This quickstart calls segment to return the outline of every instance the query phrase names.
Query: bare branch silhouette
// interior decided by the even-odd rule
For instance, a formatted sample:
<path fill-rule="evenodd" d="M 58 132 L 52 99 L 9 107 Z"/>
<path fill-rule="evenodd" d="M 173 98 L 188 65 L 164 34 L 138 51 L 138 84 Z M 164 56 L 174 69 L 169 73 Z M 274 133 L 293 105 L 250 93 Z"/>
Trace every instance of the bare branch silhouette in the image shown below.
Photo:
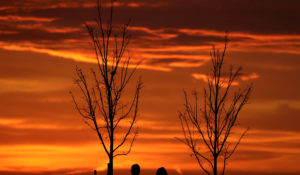
<path fill-rule="evenodd" d="M 107 175 L 113 175 L 113 161 L 115 157 L 129 154 L 132 148 L 137 132 L 134 126 L 137 117 L 140 92 L 142 84 L 141 79 L 138 80 L 135 90 L 133 100 L 129 100 L 125 103 L 121 100 L 123 96 L 126 87 L 136 71 L 137 65 L 130 69 L 131 61 L 130 57 L 125 57 L 124 55 L 130 40 L 130 36 L 128 33 L 129 20 L 128 23 L 118 28 L 113 23 L 114 4 L 115 0 L 110 0 L 108 19 L 105 19 L 102 2 L 97 0 L 97 16 L 95 25 L 90 25 L 86 24 L 86 28 L 90 36 L 93 45 L 97 60 L 97 71 L 91 70 L 91 74 L 94 81 L 90 83 L 81 69 L 76 66 L 76 76 L 75 83 L 80 91 L 82 96 L 76 99 L 71 91 L 71 93 L 75 108 L 87 124 L 96 131 L 100 142 L 104 149 L 109 159 Z M 119 149 L 128 144 L 128 150 L 120 152 Z M 125 126 L 128 121 L 130 126 Z"/>
<path fill-rule="evenodd" d="M 231 66 L 228 73 L 223 72 L 224 59 L 226 52 L 228 40 L 226 35 L 225 40 L 225 45 L 223 51 L 221 52 L 213 47 L 211 54 L 210 52 L 212 68 L 210 73 L 207 78 L 207 86 L 204 90 L 203 104 L 202 108 L 198 103 L 198 95 L 195 90 L 192 94 L 193 100 L 189 99 L 188 94 L 184 91 L 185 102 L 184 103 L 184 110 L 179 112 L 178 116 L 181 122 L 182 132 L 183 130 L 184 139 L 180 139 L 180 141 L 187 145 L 193 154 L 202 170 L 209 175 L 211 174 L 218 175 L 218 169 L 222 168 L 221 174 L 225 174 L 226 164 L 227 160 L 232 156 L 248 129 L 246 129 L 235 143 L 229 143 L 228 138 L 232 136 L 232 130 L 237 124 L 237 120 L 239 113 L 247 102 L 250 94 L 252 90 L 252 86 L 249 86 L 244 89 L 233 92 L 233 96 L 230 100 L 231 91 L 233 83 L 237 80 L 240 75 L 242 68 L 240 67 L 235 70 Z M 218 161 L 222 160 L 223 157 L 223 166 L 218 166 Z"/>

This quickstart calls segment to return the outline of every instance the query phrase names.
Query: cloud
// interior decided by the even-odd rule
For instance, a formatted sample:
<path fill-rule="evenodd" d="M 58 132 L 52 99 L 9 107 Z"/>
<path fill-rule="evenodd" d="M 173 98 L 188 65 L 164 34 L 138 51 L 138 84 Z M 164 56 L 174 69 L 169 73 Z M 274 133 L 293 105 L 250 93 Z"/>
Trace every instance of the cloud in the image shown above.
<path fill-rule="evenodd" d="M 210 76 L 206 74 L 193 73 L 191 76 L 195 79 L 197 80 L 201 80 L 205 82 L 207 82 L 212 79 L 211 76 Z M 259 78 L 259 75 L 256 73 L 252 73 L 249 75 L 244 75 L 239 77 L 241 81 L 246 81 Z M 223 84 L 222 82 L 222 86 L 228 85 L 228 78 L 226 77 L 221 77 Z M 233 81 L 232 84 L 234 86 L 236 86 L 240 84 L 240 82 L 236 80 L 237 81 Z"/>
<path fill-rule="evenodd" d="M 156 63 L 150 60 L 156 58 L 158 60 L 155 65 L 158 70 L 166 69 L 174 67 L 193 67 L 202 65 L 201 60 L 208 60 L 209 58 L 208 54 L 211 49 L 211 44 L 217 44 L 217 47 L 222 48 L 223 37 L 218 37 L 216 42 L 213 38 L 205 36 L 198 38 L 194 36 L 186 37 L 189 35 L 185 35 L 184 38 L 180 39 L 183 35 L 173 32 L 169 34 L 163 32 L 164 28 L 160 31 L 155 31 L 145 28 L 134 27 L 136 28 L 133 30 L 139 30 L 146 33 L 138 33 L 136 39 L 132 40 L 132 44 L 129 49 L 134 51 L 134 60 L 145 60 L 141 67 L 153 69 L 155 67 L 150 63 Z M 97 63 L 92 59 L 94 55 L 87 36 L 82 34 L 82 29 L 74 27 L 59 27 L 45 26 L 40 24 L 28 25 L 19 24 L 13 33 L 6 33 L 5 30 L 3 39 L 7 42 L 1 42 L 1 48 L 9 50 L 26 50 L 34 52 L 46 53 L 52 55 L 74 60 L 81 61 L 92 62 Z M 290 42 L 286 42 L 283 35 L 279 41 L 272 41 L 272 47 L 265 40 L 262 42 L 258 39 L 250 39 L 241 38 L 231 41 L 229 45 L 229 49 L 231 52 L 236 51 L 241 52 L 245 51 L 250 52 L 258 51 L 265 52 L 283 52 L 291 54 L 299 54 L 296 48 L 299 41 L 298 38 Z M 165 64 L 165 62 L 171 59 L 179 59 L 176 63 Z M 186 59 L 195 60 L 200 60 L 197 62 L 187 63 Z M 269 39 L 273 39 L 271 35 Z M 57 40 L 61 40 L 58 44 Z M 146 43 L 148 46 L 144 47 Z M 156 64 L 160 62 L 163 64 Z"/>
<path fill-rule="evenodd" d="M 21 30 L 23 29 L 28 30 L 35 30 L 39 31 L 42 30 L 48 32 L 49 34 L 54 33 L 74 33 L 75 36 L 77 34 L 75 33 L 81 31 L 84 29 L 77 27 L 60 27 L 62 28 L 56 27 L 46 26 L 40 23 L 38 24 L 31 25 L 21 24 L 17 25 L 16 27 Z"/>
<path fill-rule="evenodd" d="M 249 110 L 247 114 L 247 118 L 243 118 L 243 123 L 248 123 L 251 127 L 256 128 L 258 128 L 266 130 L 289 131 L 300 131 L 299 129 L 300 129 L 297 124 L 300 119 L 299 120 L 300 110 L 298 106 L 298 108 L 294 108 L 289 105 L 290 104 L 282 103 L 283 104 L 278 103 L 275 109 L 273 108 L 263 108 L 260 110 L 255 110 L 256 115 L 254 115 L 253 110 Z"/>
<path fill-rule="evenodd" d="M 16 22 L 23 21 L 27 21 L 42 22 L 52 22 L 58 19 L 56 18 L 45 18 L 39 17 L 29 16 L 25 17 L 27 16 L 17 16 L 10 15 L 6 16 L 0 16 L 0 20 L 9 21 Z"/>
<path fill-rule="evenodd" d="M 50 49 L 38 48 L 30 43 L 21 45 L 4 43 L 0 43 L 0 47 L 3 49 L 17 51 L 30 51 L 40 53 L 44 53 L 48 54 L 52 56 L 56 56 L 69 59 L 72 59 L 76 61 L 82 61 L 90 63 L 97 63 L 97 61 L 96 60 L 91 58 L 90 55 L 86 55 L 83 53 L 76 53 L 69 51 L 59 51 Z"/>
<path fill-rule="evenodd" d="M 8 11 L 6 16 L 1 16 L 2 20 L 16 19 L 3 24 L 2 29 L 2 48 L 6 49 L 25 50 L 46 53 L 64 58 L 85 61 L 89 62 L 94 55 L 90 46 L 90 41 L 87 34 L 81 28 L 84 23 L 90 21 L 93 17 L 91 11 L 93 2 L 87 2 L 83 1 L 68 3 L 59 1 L 47 2 L 48 6 L 56 6 L 56 8 L 46 8 L 46 5 L 42 5 L 35 1 L 30 1 L 24 3 L 25 9 L 30 7 L 30 4 L 35 3 L 34 9 L 28 10 L 21 10 L 17 13 L 13 13 Z M 162 25 L 159 27 L 152 26 L 151 20 L 143 20 L 146 24 L 138 20 L 129 28 L 133 36 L 131 48 L 134 52 L 136 56 L 136 60 L 145 60 L 141 66 L 150 69 L 165 70 L 170 70 L 175 67 L 193 67 L 202 65 L 201 61 L 203 58 L 209 59 L 208 54 L 213 44 L 220 48 L 224 47 L 223 46 L 224 31 L 218 28 L 210 27 L 198 27 L 191 18 L 183 20 L 191 23 L 196 26 L 172 25 L 168 26 Z M 259 33 L 251 31 L 252 30 L 234 30 L 228 35 L 231 37 L 230 48 L 231 51 L 248 52 L 273 52 L 295 54 L 299 54 L 298 50 L 299 37 L 297 33 L 288 34 L 284 33 Z M 120 3 L 117 7 L 122 16 L 116 14 L 116 23 L 120 24 L 128 13 L 135 12 L 138 19 L 146 14 L 141 13 L 143 9 L 150 10 L 154 10 L 155 15 L 161 15 L 161 11 L 155 13 L 156 10 L 160 10 L 163 7 L 159 6 L 152 7 L 149 1 L 139 2 L 135 1 Z M 182 9 L 174 2 L 169 1 L 163 5 L 166 11 L 172 11 L 178 8 L 184 10 L 188 5 L 193 7 L 197 5 L 201 8 L 208 7 L 214 7 L 212 2 L 202 1 L 201 5 L 196 1 L 192 1 L 182 4 Z M 165 62 L 173 58 L 178 59 L 192 59 L 199 60 L 199 63 L 191 62 L 179 61 L 167 64 Z M 222 10 L 229 5 L 221 2 L 218 7 Z M 132 9 L 129 4 L 140 4 Z M 161 19 L 169 15 L 163 13 Z M 161 61 L 152 61 L 153 57 Z M 14 5 L 11 3 L 6 3 L 7 6 Z M 172 20 L 166 20 L 167 22 L 172 24 Z M 86 50 L 90 50 L 89 54 L 86 54 Z M 231 1 L 227 3 L 237 3 Z M 293 8 L 289 4 L 288 8 Z M 160 17 L 155 23 L 160 21 Z M 260 8 L 256 6 L 252 8 Z M 238 5 L 245 6 L 238 3 Z M 190 9 L 187 14 L 191 11 Z"/>
<path fill-rule="evenodd" d="M 257 73 L 253 73 L 247 76 L 242 76 L 240 77 L 242 81 L 245 81 L 259 78 L 259 75 Z"/>
<path fill-rule="evenodd" d="M 64 89 L 68 87 L 69 86 L 66 86 L 61 82 L 65 80 L 57 80 L 54 82 L 47 80 L 40 81 L 36 80 L 16 79 L 1 79 L 0 77 L 0 93 L 7 92 L 43 92 L 56 91 Z"/>
<path fill-rule="evenodd" d="M 150 29 L 145 27 L 137 26 L 130 26 L 129 29 L 131 31 L 133 31 L 133 35 L 137 32 L 148 34 L 148 35 L 144 36 L 138 33 L 136 33 L 140 38 L 148 40 L 157 40 L 161 41 L 162 40 L 166 40 L 174 38 L 178 36 L 178 34 L 174 33 L 169 33 L 167 32 L 163 29 Z"/>
<path fill-rule="evenodd" d="M 227 29 L 232 31 L 241 30 L 239 31 L 246 30 L 251 31 L 255 33 L 259 33 L 285 31 L 291 30 L 296 31 L 297 26 L 290 21 L 300 14 L 293 5 L 298 5 L 298 2 L 292 1 L 288 4 L 283 4 L 279 1 L 260 1 L 256 3 L 251 3 L 251 1 L 239 2 L 231 0 L 232 1 L 209 1 L 205 0 L 201 1 L 191 0 L 185 3 L 179 0 L 175 1 L 169 1 L 168 6 L 163 9 L 151 9 L 153 13 L 150 13 L 150 9 L 145 8 L 140 10 L 144 12 L 144 15 L 138 16 L 138 19 L 144 18 L 145 19 L 151 19 L 145 22 L 143 22 L 144 26 L 152 24 L 152 26 L 174 26 L 182 28 L 188 28 L 192 27 L 199 28 L 214 28 L 223 31 Z M 272 14 L 283 9 L 283 5 L 285 13 L 280 13 L 276 19 L 272 18 Z M 154 13 L 154 14 L 158 14 L 161 18 L 153 19 L 149 16 Z M 288 21 L 284 21 L 284 19 L 292 19 Z M 135 10 L 131 14 L 137 13 Z M 271 3 L 273 7 L 269 7 Z M 168 21 L 168 24 L 163 22 Z M 275 29 L 271 27 L 278 27 Z M 269 9 L 266 12 L 265 9 Z M 262 15 L 267 14 L 269 15 Z"/>
<path fill-rule="evenodd" d="M 126 16 L 135 18 L 133 25 L 129 28 L 133 36 L 131 48 L 137 56 L 136 60 L 145 60 L 141 66 L 150 69 L 165 70 L 170 70 L 176 67 L 193 67 L 202 65 L 201 60 L 205 57 L 209 59 L 208 54 L 213 44 L 220 48 L 223 48 L 224 32 L 223 27 L 213 26 L 219 23 L 212 23 L 211 18 L 215 20 L 217 13 L 222 13 L 222 16 L 237 18 L 242 24 L 250 18 L 254 18 L 254 23 L 260 22 L 261 18 L 255 14 L 251 17 L 249 15 L 250 12 L 246 5 L 233 1 L 225 2 L 196 1 L 192 0 L 186 3 L 178 3 L 181 1 L 167 1 L 163 3 L 155 3 L 148 1 L 125 1 L 117 5 L 116 23 L 120 24 L 125 21 Z M 8 45 L 1 48 L 18 50 L 25 49 L 34 52 L 41 52 L 82 61 L 89 61 L 94 55 L 90 46 L 90 41 L 87 35 L 81 27 L 86 22 L 90 21 L 93 17 L 91 11 L 95 2 L 89 1 L 68 2 L 56 1 L 45 1 L 43 5 L 36 1 L 28 1 L 12 3 L 8 2 L 2 5 L 6 7 L 19 5 L 20 9 L 18 12 L 5 11 L 6 15 L 1 16 L 2 20 L 12 20 L 3 22 L 2 29 L 2 45 Z M 299 34 L 296 32 L 274 32 L 270 29 L 265 32 L 261 32 L 243 27 L 238 29 L 233 26 L 234 29 L 228 34 L 231 39 L 229 47 L 230 51 L 244 52 L 272 52 L 294 54 L 298 54 Z M 199 63 L 179 61 L 167 64 L 166 61 L 174 58 L 177 59 L 192 59 L 199 60 Z M 235 8 L 228 4 L 234 4 L 244 10 L 241 15 L 232 15 L 227 12 L 237 13 Z M 249 9 L 261 11 L 261 5 L 266 6 L 267 2 L 259 2 L 260 5 L 255 4 Z M 292 14 L 296 13 L 292 4 L 297 2 L 293 2 L 290 4 L 285 4 L 285 10 L 289 9 Z M 272 2 L 272 11 L 281 7 L 279 1 Z M 201 14 L 208 11 L 210 15 L 198 15 L 198 10 Z M 86 54 L 86 50 L 91 50 L 90 55 Z M 177 14 L 177 10 L 186 12 Z M 152 61 L 153 57 L 161 61 Z M 256 24 L 260 27 L 264 25 Z M 286 22 L 293 20 L 284 20 Z M 197 6 L 197 10 L 193 11 Z M 159 18 L 155 18 L 156 14 Z M 13 45 L 19 47 L 11 47 Z M 76 50 L 75 54 L 71 54 Z M 164 24 L 159 24 L 163 21 Z"/>
<path fill-rule="evenodd" d="M 118 2 L 117 12 L 127 18 L 131 16 L 139 26 L 144 26 L 152 28 L 159 28 L 162 26 L 168 26 L 174 28 L 196 28 L 215 29 L 221 31 L 223 31 L 227 29 L 233 31 L 249 31 L 252 33 L 298 33 L 298 27 L 294 22 L 299 13 L 296 7 L 300 3 L 293 0 L 288 3 L 284 4 L 279 0 L 273 1 L 269 0 L 263 1 L 257 1 L 257 3 L 253 3 L 248 0 L 242 3 L 232 0 L 224 2 L 225 1 L 190 0 L 182 4 L 182 0 L 177 0 L 173 1 L 169 0 L 162 2 L 153 2 L 148 0 L 142 1 L 131 1 Z M 43 1 L 43 2 L 31 0 L 24 2 L 3 2 L 3 9 L 6 10 L 11 9 L 11 7 L 18 7 L 19 13 L 22 12 L 30 13 L 34 15 L 45 14 L 40 12 L 43 10 L 47 14 L 64 15 L 72 18 L 62 11 L 69 11 L 77 20 L 82 18 L 76 18 L 86 10 L 90 12 L 95 4 L 94 0 L 88 1 L 64 2 L 59 0 L 51 1 Z M 272 14 L 278 14 L 277 18 L 273 18 Z M 63 13 L 53 13 L 59 11 Z M 282 13 L 275 13 L 279 11 Z"/>
<path fill-rule="evenodd" d="M 201 81 L 207 82 L 208 78 L 209 77 L 205 74 L 192 74 L 192 78 L 193 77 L 198 80 L 203 80 Z"/>

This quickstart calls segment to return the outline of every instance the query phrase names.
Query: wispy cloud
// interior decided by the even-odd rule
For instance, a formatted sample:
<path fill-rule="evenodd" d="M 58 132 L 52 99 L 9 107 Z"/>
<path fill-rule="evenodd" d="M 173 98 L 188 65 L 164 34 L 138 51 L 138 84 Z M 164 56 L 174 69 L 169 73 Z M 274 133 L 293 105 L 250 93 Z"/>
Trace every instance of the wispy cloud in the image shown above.
<path fill-rule="evenodd" d="M 42 22 L 52 22 L 58 19 L 59 18 L 45 18 L 41 17 L 29 16 L 25 17 L 27 16 L 20 16 L 12 15 L 8 15 L 6 16 L 0 16 L 0 20 L 7 21 L 16 22 L 27 21 Z"/>
<path fill-rule="evenodd" d="M 201 80 L 205 82 L 208 82 L 208 80 L 212 81 L 212 77 L 210 75 L 204 74 L 194 73 L 190 75 L 197 80 Z M 252 74 L 240 76 L 240 80 L 245 81 L 246 81 L 259 78 L 259 75 L 256 73 L 252 73 Z M 227 77 L 221 77 L 222 87 L 228 85 L 228 81 L 229 81 Z M 233 86 L 236 86 L 240 84 L 238 80 L 234 81 L 232 83 Z"/>
<path fill-rule="evenodd" d="M 256 73 L 254 72 L 249 75 L 248 76 L 246 75 L 240 77 L 242 81 L 247 81 L 248 80 L 255 79 L 259 78 L 259 75 Z"/>

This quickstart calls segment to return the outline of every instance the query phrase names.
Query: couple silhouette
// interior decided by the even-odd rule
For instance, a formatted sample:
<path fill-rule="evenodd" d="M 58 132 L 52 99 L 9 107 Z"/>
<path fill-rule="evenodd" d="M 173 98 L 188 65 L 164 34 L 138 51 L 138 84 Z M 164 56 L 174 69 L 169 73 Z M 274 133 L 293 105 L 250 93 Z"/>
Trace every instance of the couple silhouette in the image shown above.
<path fill-rule="evenodd" d="M 140 166 L 138 164 L 134 164 L 133 166 L 132 164 L 131 170 L 131 174 L 134 175 L 139 175 L 140 173 Z M 167 175 L 167 172 L 165 168 L 163 167 L 159 168 L 156 172 L 156 175 Z"/>

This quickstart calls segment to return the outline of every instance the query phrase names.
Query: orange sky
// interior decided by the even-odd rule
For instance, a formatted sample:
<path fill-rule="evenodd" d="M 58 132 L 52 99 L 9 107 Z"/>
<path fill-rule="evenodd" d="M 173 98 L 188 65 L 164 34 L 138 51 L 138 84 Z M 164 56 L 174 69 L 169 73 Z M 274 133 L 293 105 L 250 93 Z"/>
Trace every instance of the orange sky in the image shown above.
<path fill-rule="evenodd" d="M 238 83 L 241 87 L 253 82 L 254 90 L 249 103 L 239 117 L 240 129 L 250 126 L 250 130 L 229 162 L 228 172 L 247 172 L 251 174 L 266 173 L 300 173 L 300 126 L 300 98 L 298 77 L 300 73 L 300 26 L 297 22 L 300 16 L 298 0 L 290 0 L 283 2 L 279 0 L 246 0 L 242 2 L 233 0 L 167 0 L 154 2 L 149 0 L 126 0 L 118 2 L 116 10 L 116 23 L 124 23 L 130 16 L 133 20 L 130 30 L 132 38 L 129 48 L 134 62 L 143 60 L 136 74 L 141 75 L 145 86 L 142 90 L 138 122 L 139 133 L 130 156 L 116 158 L 116 168 L 127 169 L 134 163 L 139 163 L 143 169 L 155 169 L 163 165 L 174 174 L 187 171 L 200 172 L 199 168 L 186 147 L 174 138 L 182 136 L 177 111 L 182 109 L 183 101 L 182 88 L 190 91 L 197 88 L 200 92 L 205 84 L 205 76 L 209 69 L 209 52 L 212 45 L 222 48 L 224 38 L 224 31 L 229 31 L 230 43 L 225 63 L 243 67 L 243 76 Z M 89 1 L 81 0 L 72 1 L 52 0 L 18 0 L 12 1 L 0 0 L 0 158 L 0 174 L 26 172 L 50 172 L 63 175 L 96 169 L 103 170 L 106 166 L 107 160 L 94 132 L 85 125 L 75 110 L 69 92 L 77 89 L 72 80 L 75 76 L 75 65 L 81 67 L 87 72 L 95 66 L 95 58 L 88 35 L 84 27 L 84 23 L 90 23 L 94 17 L 94 0 Z"/>

